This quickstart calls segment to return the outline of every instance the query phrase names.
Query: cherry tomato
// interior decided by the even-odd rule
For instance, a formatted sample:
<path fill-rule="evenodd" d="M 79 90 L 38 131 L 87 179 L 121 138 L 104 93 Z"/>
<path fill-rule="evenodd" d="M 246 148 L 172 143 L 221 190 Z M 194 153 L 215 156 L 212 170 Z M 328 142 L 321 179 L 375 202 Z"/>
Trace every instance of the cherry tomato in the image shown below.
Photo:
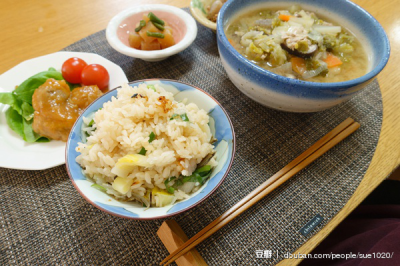
<path fill-rule="evenodd" d="M 79 58 L 75 57 L 71 58 L 70 58 L 63 63 L 62 68 L 62 75 L 66 81 L 76 84 L 77 83 L 81 83 L 81 75 L 83 68 L 87 66 L 87 63 L 83 60 Z"/>
<path fill-rule="evenodd" d="M 82 84 L 87 86 L 90 85 L 97 85 L 99 89 L 103 90 L 107 88 L 109 83 L 109 74 L 107 70 L 102 66 L 98 64 L 90 64 L 85 67 L 82 71 L 81 80 L 82 78 Z"/>

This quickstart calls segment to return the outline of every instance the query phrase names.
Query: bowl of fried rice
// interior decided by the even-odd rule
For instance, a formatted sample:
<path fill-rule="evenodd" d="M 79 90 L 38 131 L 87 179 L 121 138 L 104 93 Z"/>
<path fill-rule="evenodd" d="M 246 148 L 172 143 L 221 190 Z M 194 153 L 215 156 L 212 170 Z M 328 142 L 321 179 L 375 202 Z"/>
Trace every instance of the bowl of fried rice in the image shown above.
<path fill-rule="evenodd" d="M 177 81 L 162 79 L 151 79 L 132 82 L 121 86 L 107 93 L 92 103 L 78 119 L 71 131 L 66 147 L 66 164 L 68 173 L 75 188 L 89 203 L 110 214 L 125 218 L 136 219 L 159 219 L 178 214 L 195 206 L 212 194 L 221 184 L 228 174 L 233 161 L 235 150 L 235 137 L 232 124 L 226 111 L 215 99 L 204 91 L 191 85 Z"/>

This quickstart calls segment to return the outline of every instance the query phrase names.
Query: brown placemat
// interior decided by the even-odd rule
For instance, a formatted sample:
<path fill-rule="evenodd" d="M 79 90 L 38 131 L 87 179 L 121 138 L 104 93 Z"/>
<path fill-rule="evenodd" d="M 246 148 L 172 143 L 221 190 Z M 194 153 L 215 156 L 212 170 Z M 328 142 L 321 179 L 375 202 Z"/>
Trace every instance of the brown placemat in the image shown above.
<path fill-rule="evenodd" d="M 197 248 L 209 265 L 272 265 L 283 259 L 286 252 L 293 252 L 304 243 L 338 213 L 359 185 L 371 161 L 379 136 L 382 119 L 382 104 L 379 84 L 375 81 L 349 101 L 324 112 L 305 114 L 288 113 L 271 110 L 256 103 L 245 96 L 230 82 L 219 60 L 215 34 L 198 24 L 199 30 L 197 38 L 190 48 L 162 62 L 151 63 L 127 57 L 113 50 L 107 43 L 104 30 L 92 35 L 64 49 L 66 50 L 97 53 L 121 66 L 130 81 L 148 78 L 166 78 L 180 80 L 202 88 L 212 95 L 225 107 L 231 118 L 235 129 L 237 143 L 235 160 L 229 175 L 222 185 L 212 196 L 196 207 L 174 217 L 190 238 L 195 234 L 297 156 L 347 117 L 352 117 L 362 125 L 359 130 L 271 194 L 200 245 Z M 87 203 L 73 187 L 68 177 L 64 165 L 42 171 L 23 171 L 0 168 L 0 264 L 49 265 L 156 265 L 169 254 L 155 234 L 163 220 L 145 221 L 126 220 L 106 214 Z M 300 231 L 315 215 L 320 215 L 324 220 L 305 237 Z M 265 258 L 269 250 L 272 258 Z"/>

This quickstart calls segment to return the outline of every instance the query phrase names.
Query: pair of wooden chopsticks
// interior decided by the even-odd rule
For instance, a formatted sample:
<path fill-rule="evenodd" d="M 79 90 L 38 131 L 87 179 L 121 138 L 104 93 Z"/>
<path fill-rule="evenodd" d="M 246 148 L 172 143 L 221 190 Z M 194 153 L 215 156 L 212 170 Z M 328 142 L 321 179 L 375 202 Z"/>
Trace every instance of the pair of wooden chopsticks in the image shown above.
<path fill-rule="evenodd" d="M 314 161 L 326 152 L 359 128 L 361 125 L 350 118 L 348 118 L 323 137 L 303 153 L 253 191 L 248 195 L 219 217 L 186 242 L 162 261 L 159 265 L 168 265 L 180 257 L 227 224 L 236 217 L 256 203 L 271 192 Z"/>

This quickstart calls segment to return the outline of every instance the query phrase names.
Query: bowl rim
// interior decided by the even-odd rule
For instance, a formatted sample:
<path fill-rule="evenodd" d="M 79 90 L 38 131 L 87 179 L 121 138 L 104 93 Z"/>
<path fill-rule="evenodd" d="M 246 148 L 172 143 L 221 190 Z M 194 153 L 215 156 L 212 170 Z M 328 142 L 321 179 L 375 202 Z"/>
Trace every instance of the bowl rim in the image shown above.
<path fill-rule="evenodd" d="M 256 73 L 270 77 L 284 83 L 288 83 L 294 86 L 310 87 L 321 90 L 331 90 L 340 87 L 340 88 L 347 87 L 353 87 L 372 79 L 380 73 L 387 64 L 390 57 L 390 42 L 385 31 L 380 23 L 367 11 L 358 5 L 348 0 L 343 0 L 342 3 L 350 5 L 359 10 L 365 18 L 370 20 L 377 26 L 377 30 L 384 36 L 383 41 L 383 45 L 384 49 L 382 57 L 375 67 L 362 76 L 351 80 L 339 82 L 315 82 L 293 79 L 273 73 L 251 62 L 237 51 L 229 42 L 224 31 L 223 24 L 224 16 L 226 11 L 232 4 L 236 0 L 230 0 L 222 6 L 217 19 L 217 37 L 221 42 L 224 47 L 228 50 L 231 55 L 248 67 L 252 68 Z M 287 1 L 286 0 L 278 2 L 281 4 Z M 259 3 L 254 3 L 254 6 L 261 4 Z M 302 2 L 296 2 L 301 5 Z M 268 1 L 269 2 L 273 2 L 276 0 Z M 307 4 L 307 0 L 303 2 Z M 251 7 L 251 3 L 247 8 Z M 338 5 L 341 2 L 337 1 Z M 316 6 L 317 10 L 320 7 Z M 289 1 L 286 2 L 293 3 Z"/>
<path fill-rule="evenodd" d="M 196 86 L 180 81 L 171 79 L 155 78 L 151 78 L 149 79 L 145 79 L 132 81 L 127 83 L 129 85 L 135 83 L 153 81 L 166 81 L 180 83 L 191 87 L 205 94 L 212 100 L 221 108 L 225 115 L 228 120 L 232 134 L 232 155 L 228 166 L 223 176 L 216 186 L 206 195 L 198 201 L 191 205 L 183 209 L 176 212 L 159 216 L 151 217 L 131 217 L 115 213 L 105 209 L 92 201 L 80 190 L 72 176 L 69 166 L 68 153 L 70 147 L 70 143 L 71 135 L 78 123 L 78 121 L 82 119 L 84 111 L 77 119 L 71 129 L 65 148 L 65 163 L 67 172 L 70 179 L 73 185 L 80 195 L 88 202 L 95 207 L 108 214 L 122 218 L 136 220 L 150 220 L 161 219 L 177 215 L 195 207 L 205 200 L 213 194 L 217 188 L 219 188 L 228 175 L 231 169 L 234 160 L 236 149 L 236 138 L 234 129 L 233 124 L 228 114 L 224 108 L 215 98 L 205 91 Z M 101 96 L 91 103 L 85 110 L 92 106 L 93 104 L 120 87 L 116 87 Z"/>
<path fill-rule="evenodd" d="M 213 22 L 207 18 L 205 17 L 199 16 L 195 11 L 196 7 L 194 5 L 194 0 L 191 0 L 190 5 L 190 11 L 192 15 L 199 23 L 208 28 L 214 31 L 216 31 L 217 27 L 217 23 Z M 198 1 L 203 2 L 200 0 L 195 0 Z"/>
<path fill-rule="evenodd" d="M 169 57 L 182 51 L 191 45 L 195 39 L 198 31 L 196 21 L 185 11 L 179 8 L 173 6 L 160 4 L 146 4 L 126 9 L 114 16 L 109 22 L 106 29 L 106 38 L 111 47 L 121 53 L 131 57 L 143 59 L 157 59 Z M 132 15 L 148 11 L 163 11 L 179 17 L 185 24 L 187 28 L 184 36 L 181 41 L 172 46 L 165 49 L 153 51 L 145 51 L 133 48 L 123 44 L 117 35 L 117 30 L 123 20 Z"/>

